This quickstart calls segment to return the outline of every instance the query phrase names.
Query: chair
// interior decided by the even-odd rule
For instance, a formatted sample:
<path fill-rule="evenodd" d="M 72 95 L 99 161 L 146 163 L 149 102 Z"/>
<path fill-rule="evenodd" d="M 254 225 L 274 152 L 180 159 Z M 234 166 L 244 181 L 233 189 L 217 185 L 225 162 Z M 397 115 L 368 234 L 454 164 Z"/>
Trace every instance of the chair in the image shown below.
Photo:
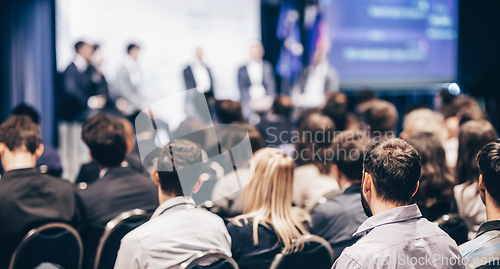
<path fill-rule="evenodd" d="M 128 233 L 149 220 L 150 216 L 147 212 L 141 209 L 135 209 L 133 210 L 122 213 L 107 223 L 103 235 L 101 236 L 97 250 L 93 268 L 96 269 L 102 269 L 113 268 L 121 242 L 121 239 Z"/>
<path fill-rule="evenodd" d="M 230 257 L 220 251 L 210 250 L 211 251 L 200 252 L 194 255 L 190 258 L 184 262 L 180 264 L 179 269 L 239 269 L 237 263 Z M 216 260 L 212 264 L 203 266 L 199 264 L 211 260 Z"/>
<path fill-rule="evenodd" d="M 446 214 L 434 222 L 436 224 L 452 238 L 456 241 L 457 245 L 460 245 L 468 241 L 468 233 L 469 231 L 467 226 L 464 221 L 460 218 L 458 214 Z"/>
<path fill-rule="evenodd" d="M 27 269 L 34 268 L 43 263 L 50 263 L 66 269 L 80 269 L 82 264 L 83 254 L 83 247 L 81 239 L 78 233 L 74 228 L 67 224 L 54 222 L 43 225 L 28 232 L 14 252 L 10 262 L 9 269 Z"/>
<path fill-rule="evenodd" d="M 304 243 L 304 247 L 303 249 L 291 254 L 280 253 L 276 255 L 269 269 L 300 269 L 305 268 L 326 269 L 330 269 L 334 261 L 334 253 L 332 248 L 327 240 L 315 235 L 306 235 L 296 240 L 295 244 L 298 246 Z"/>

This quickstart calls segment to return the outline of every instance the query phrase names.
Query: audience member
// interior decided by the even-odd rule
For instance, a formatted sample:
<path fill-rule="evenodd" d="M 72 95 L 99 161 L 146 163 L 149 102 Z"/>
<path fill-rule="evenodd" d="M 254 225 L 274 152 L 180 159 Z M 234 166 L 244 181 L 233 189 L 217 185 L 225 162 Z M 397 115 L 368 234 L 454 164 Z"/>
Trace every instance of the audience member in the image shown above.
<path fill-rule="evenodd" d="M 235 163 L 233 165 L 231 160 L 227 160 L 231 165 L 227 174 L 217 180 L 212 192 L 212 200 L 214 204 L 215 211 L 220 215 L 226 217 L 233 217 L 243 213 L 242 200 L 243 192 L 244 188 L 239 188 L 246 186 L 253 177 L 253 170 L 251 166 L 251 155 L 260 149 L 264 147 L 264 142 L 257 129 L 252 125 L 247 123 L 232 125 L 226 128 L 222 138 L 221 145 L 225 152 L 232 149 L 233 159 Z M 252 149 L 251 153 L 241 149 L 234 150 L 236 146 L 244 140 L 248 134 Z"/>
<path fill-rule="evenodd" d="M 202 154 L 200 146 L 188 140 L 176 139 L 161 150 L 157 170 L 153 172 L 154 181 L 158 186 L 158 195 L 160 204 L 149 221 L 127 234 L 122 240 L 116 263 L 114 268 L 163 268 L 172 269 L 177 268 L 183 262 L 200 251 L 215 250 L 221 251 L 231 257 L 231 240 L 222 219 L 206 210 L 196 208 L 195 202 L 191 199 L 191 195 L 199 190 L 203 183 L 200 177 L 200 165 L 202 161 Z"/>
<path fill-rule="evenodd" d="M 423 217 L 431 221 L 435 221 L 445 214 L 454 213 L 458 213 L 453 191 L 454 184 L 454 180 L 446 164 L 445 152 L 439 137 L 432 133 L 420 132 L 422 133 L 414 133 L 405 140 L 414 147 L 421 157 L 421 165 L 422 167 L 419 181 L 420 187 L 411 200 L 418 205 Z"/>
<path fill-rule="evenodd" d="M 464 258 L 467 262 L 466 268 L 498 268 L 500 265 L 500 200 L 500 141 L 491 142 L 481 149 L 477 158 L 478 165 L 481 173 L 478 180 L 478 189 L 481 199 L 486 206 L 487 222 L 483 223 L 478 230 L 474 240 L 460 246 L 461 252 Z"/>
<path fill-rule="evenodd" d="M 436 225 L 423 218 L 417 205 L 410 203 L 412 197 L 418 189 L 421 168 L 419 155 L 415 149 L 403 140 L 396 138 L 380 141 L 371 147 L 364 159 L 364 171 L 361 184 L 362 200 L 363 207 L 368 218 L 358 229 L 354 236 L 365 235 L 354 245 L 345 249 L 332 268 L 465 268 L 460 263 L 462 258 L 455 242 L 443 231 Z M 411 261 L 426 261 L 437 255 L 441 258 L 421 263 Z M 400 262 L 404 260 L 404 265 Z"/>
<path fill-rule="evenodd" d="M 222 101 L 217 101 L 215 105 L 215 111 L 217 119 L 220 124 L 230 124 L 234 122 L 243 122 L 245 121 L 243 117 L 242 111 L 242 107 L 240 103 L 235 101 L 229 100 L 220 100 Z"/>
<path fill-rule="evenodd" d="M 360 130 L 360 126 L 356 116 L 348 111 L 348 104 L 346 95 L 343 93 L 334 93 L 330 99 L 329 98 L 323 110 L 323 114 L 331 118 L 335 125 L 337 131 L 342 131 L 349 130 L 353 131 Z"/>
<path fill-rule="evenodd" d="M 82 128 L 82 139 L 88 146 L 93 160 L 98 166 L 100 171 L 98 180 L 77 192 L 83 203 L 85 211 L 84 228 L 82 235 L 85 245 L 86 261 L 91 262 L 96 246 L 106 224 L 120 213 L 138 208 L 152 212 L 158 205 L 158 194 L 156 186 L 150 178 L 133 170 L 129 167 L 121 167 L 122 163 L 125 159 L 127 148 L 126 135 L 124 127 L 120 120 L 105 114 L 98 114 L 86 120 Z"/>
<path fill-rule="evenodd" d="M 382 100 L 374 100 L 376 101 L 371 101 L 369 106 L 366 110 L 364 118 L 366 125 L 366 130 L 373 142 L 376 142 L 385 139 L 389 139 L 395 137 L 399 117 L 396 108 L 392 103 Z"/>
<path fill-rule="evenodd" d="M 378 100 L 375 96 L 375 92 L 373 90 L 369 89 L 363 89 L 358 93 L 357 98 L 358 103 L 357 104 L 355 108 L 355 112 L 358 117 L 363 117 L 366 111 L 369 107 L 373 101 L 377 101 Z"/>
<path fill-rule="evenodd" d="M 286 144 L 291 142 L 291 135 L 292 127 L 291 116 L 293 108 L 291 98 L 285 95 L 281 95 L 275 99 L 271 111 L 265 115 L 257 126 L 267 146 L 276 147 L 282 144 Z"/>
<path fill-rule="evenodd" d="M 227 228 L 232 240 L 232 254 L 241 269 L 268 269 L 275 256 L 283 250 L 286 254 L 296 251 L 294 243 L 299 237 L 309 233 L 303 223 L 310 218 L 303 210 L 292 206 L 293 178 L 294 163 L 292 158 L 285 155 L 282 151 L 272 148 L 264 148 L 254 153 L 255 175 L 245 189 L 243 200 L 243 214 L 235 218 L 228 224 Z"/>
<path fill-rule="evenodd" d="M 127 150 L 126 158 L 121 164 L 122 167 L 129 167 L 133 170 L 142 174 L 147 177 L 149 176 L 148 172 L 144 167 L 138 154 L 135 150 L 135 133 L 134 129 L 132 125 L 128 120 L 124 118 L 119 119 L 123 125 L 125 130 Z M 75 183 L 81 183 L 90 184 L 94 182 L 99 179 L 100 169 L 98 165 L 94 160 L 90 162 L 82 165 L 81 167 Z"/>
<path fill-rule="evenodd" d="M 361 224 L 367 219 L 361 204 L 361 181 L 363 169 L 363 157 L 366 150 L 370 147 L 371 143 L 364 133 L 360 132 L 345 131 L 336 136 L 331 148 L 334 153 L 333 157 L 332 171 L 341 189 L 341 194 L 336 197 L 316 206 L 311 213 L 312 225 L 310 232 L 319 236 L 329 241 L 334 251 L 335 259 L 339 257 L 343 249 L 355 243 L 361 236 L 352 236 Z"/>
<path fill-rule="evenodd" d="M 43 224 L 51 222 L 64 222 L 77 226 L 80 221 L 80 215 L 73 187 L 67 182 L 42 173 L 35 168 L 37 159 L 42 155 L 45 147 L 41 143 L 39 126 L 30 120 L 29 116 L 21 116 L 13 115 L 0 125 L 0 154 L 4 171 L 0 183 L 0 268 L 8 268 L 9 263 L 12 253 L 29 230 Z"/>
<path fill-rule="evenodd" d="M 335 125 L 331 119 L 318 113 L 308 115 L 298 130 L 298 138 L 294 139 L 299 141 L 296 145 L 296 161 L 299 166 L 295 169 L 294 176 L 294 188 L 293 201 L 296 206 L 303 208 L 309 211 L 317 204 L 319 198 L 326 195 L 330 195 L 333 192 L 338 194 L 339 187 L 337 183 L 330 173 L 331 166 L 326 164 L 326 160 L 331 158 L 331 151 L 329 148 L 335 136 Z"/>
<path fill-rule="evenodd" d="M 45 173 L 59 178 L 62 174 L 62 167 L 61 162 L 58 151 L 53 147 L 49 144 L 44 144 L 44 150 L 41 156 L 37 159 L 36 163 L 36 167 L 38 167 L 42 173 Z M 39 113 L 32 107 L 28 105 L 24 104 L 20 104 L 15 108 L 11 111 L 11 115 L 24 115 L 28 116 L 31 120 L 41 128 L 41 119 Z"/>
<path fill-rule="evenodd" d="M 493 126 L 486 120 L 469 121 L 460 126 L 458 156 L 456 168 L 456 183 L 459 184 L 454 189 L 455 198 L 457 203 L 460 217 L 465 221 L 470 231 L 469 237 L 471 240 L 482 222 L 486 221 L 486 209 L 481 200 L 478 190 L 478 179 L 480 172 L 476 157 L 479 151 L 488 143 L 498 139 L 498 135 Z"/>

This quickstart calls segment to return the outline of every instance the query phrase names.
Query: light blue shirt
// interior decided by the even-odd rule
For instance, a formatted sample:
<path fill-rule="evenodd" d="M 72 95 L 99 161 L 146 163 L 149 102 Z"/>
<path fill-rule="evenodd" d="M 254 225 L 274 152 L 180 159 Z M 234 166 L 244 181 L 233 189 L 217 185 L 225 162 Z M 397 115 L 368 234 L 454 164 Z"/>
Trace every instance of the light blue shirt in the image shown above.
<path fill-rule="evenodd" d="M 335 263 L 332 268 L 357 268 L 370 269 L 381 268 L 390 269 L 394 268 L 417 269 L 437 268 L 441 269 L 452 268 L 464 268 L 462 257 L 454 240 L 450 237 L 436 225 L 423 218 L 416 204 L 405 206 L 397 207 L 378 214 L 369 218 L 361 225 L 353 236 L 367 234 L 352 246 L 345 249 Z"/>
<path fill-rule="evenodd" d="M 156 210 L 149 221 L 130 232 L 122 240 L 114 268 L 145 268 L 152 269 L 159 268 L 166 269 L 177 268 L 183 262 L 200 251 L 218 250 L 231 257 L 231 240 L 223 220 L 216 215 L 204 209 L 195 208 L 195 203 L 190 197 L 177 197 L 168 200 L 161 204 Z"/>

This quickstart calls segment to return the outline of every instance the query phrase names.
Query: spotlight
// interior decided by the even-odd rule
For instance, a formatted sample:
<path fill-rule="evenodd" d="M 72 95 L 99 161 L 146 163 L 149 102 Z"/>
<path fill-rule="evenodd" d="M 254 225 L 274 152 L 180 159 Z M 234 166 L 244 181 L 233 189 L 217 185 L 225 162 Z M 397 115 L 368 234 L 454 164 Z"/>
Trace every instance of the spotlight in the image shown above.
<path fill-rule="evenodd" d="M 452 83 L 448 85 L 448 89 L 449 93 L 453 94 L 454 95 L 459 95 L 461 92 L 459 85 L 456 83 Z"/>

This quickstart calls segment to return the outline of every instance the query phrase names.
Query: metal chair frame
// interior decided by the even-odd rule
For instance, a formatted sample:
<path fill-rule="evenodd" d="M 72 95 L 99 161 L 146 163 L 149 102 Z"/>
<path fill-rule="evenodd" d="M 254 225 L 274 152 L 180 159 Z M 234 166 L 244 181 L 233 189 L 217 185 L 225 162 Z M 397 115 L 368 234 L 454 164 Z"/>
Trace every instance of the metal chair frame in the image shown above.
<path fill-rule="evenodd" d="M 93 268 L 98 269 L 102 251 L 107 240 L 111 234 L 120 223 L 132 217 L 141 216 L 149 217 L 150 215 L 145 210 L 139 209 L 135 209 L 128 211 L 124 212 L 114 218 L 106 224 L 104 232 L 100 239 L 99 244 L 97 250 Z"/>
<path fill-rule="evenodd" d="M 200 261 L 212 258 L 224 259 L 230 262 L 232 266 L 236 269 L 240 269 L 239 268 L 235 260 L 222 252 L 214 250 L 210 250 L 208 251 L 200 252 L 193 255 L 192 257 L 180 264 L 179 269 L 185 269 L 192 265 L 197 265 Z"/>
<path fill-rule="evenodd" d="M 70 232 L 77 240 L 79 246 L 80 252 L 79 260 L 78 264 L 78 268 L 82 268 L 83 256 L 83 244 L 80 236 L 78 232 L 71 226 L 67 224 L 58 222 L 51 222 L 30 230 L 22 240 L 16 249 L 13 254 L 9 265 L 9 269 L 14 269 L 15 261 L 17 257 L 18 253 L 25 242 L 33 236 L 38 233 L 51 229 L 55 228 L 59 228 L 64 229 Z"/>
<path fill-rule="evenodd" d="M 299 246 L 306 243 L 311 242 L 318 243 L 324 247 L 328 250 L 330 257 L 330 259 L 333 263 L 334 259 L 334 252 L 329 242 L 322 238 L 318 236 L 314 235 L 306 235 L 297 239 L 294 244 L 298 247 Z M 276 269 L 281 262 L 286 256 L 294 254 L 294 253 L 290 254 L 286 254 L 282 252 L 276 255 L 272 263 L 271 264 L 270 269 Z"/>

